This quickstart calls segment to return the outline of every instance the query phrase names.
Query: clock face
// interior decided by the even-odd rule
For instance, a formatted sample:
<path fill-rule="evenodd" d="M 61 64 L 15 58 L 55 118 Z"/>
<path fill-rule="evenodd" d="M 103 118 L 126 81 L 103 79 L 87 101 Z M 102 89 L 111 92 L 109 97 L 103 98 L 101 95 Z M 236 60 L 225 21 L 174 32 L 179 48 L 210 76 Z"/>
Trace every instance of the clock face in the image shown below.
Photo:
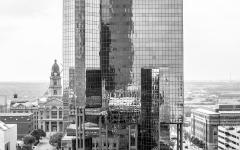
<path fill-rule="evenodd" d="M 58 73 L 54 72 L 54 76 L 57 76 L 57 74 Z"/>

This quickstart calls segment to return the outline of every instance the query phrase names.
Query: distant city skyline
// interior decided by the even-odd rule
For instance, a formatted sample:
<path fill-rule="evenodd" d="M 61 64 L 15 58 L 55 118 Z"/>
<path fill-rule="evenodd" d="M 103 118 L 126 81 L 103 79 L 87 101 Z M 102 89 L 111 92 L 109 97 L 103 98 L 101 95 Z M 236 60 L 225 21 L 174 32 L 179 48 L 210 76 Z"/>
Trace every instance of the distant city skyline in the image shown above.
<path fill-rule="evenodd" d="M 0 58 L 0 69 L 1 67 L 0 81 L 12 81 L 27 82 L 41 81 L 48 82 L 50 75 L 50 69 L 55 58 L 61 65 L 62 61 L 62 1 L 56 0 L 43 0 L 39 1 L 25 0 L 9 0 L 0 2 L 0 49 L 1 53 Z M 238 49 L 240 46 L 238 35 L 240 35 L 240 11 L 238 7 L 240 4 L 239 0 L 184 0 L 184 19 L 185 67 L 185 80 L 206 80 L 210 81 L 217 80 L 240 80 L 240 73 L 239 69 L 240 65 L 239 59 L 240 53 Z"/>

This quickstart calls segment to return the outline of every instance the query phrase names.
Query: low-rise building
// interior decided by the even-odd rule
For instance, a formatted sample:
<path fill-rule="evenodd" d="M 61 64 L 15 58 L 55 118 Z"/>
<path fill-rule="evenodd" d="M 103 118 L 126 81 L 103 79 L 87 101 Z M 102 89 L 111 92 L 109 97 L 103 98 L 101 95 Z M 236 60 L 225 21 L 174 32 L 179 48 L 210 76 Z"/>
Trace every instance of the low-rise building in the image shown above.
<path fill-rule="evenodd" d="M 229 150 L 227 149 L 236 150 L 240 150 L 240 126 L 233 126 L 235 127 L 229 126 L 219 126 L 218 129 L 218 150 Z"/>
<path fill-rule="evenodd" d="M 75 146 L 74 140 L 76 140 L 76 136 L 70 136 L 66 134 L 65 134 L 61 140 L 61 144 L 62 150 L 73 150 L 74 144 Z"/>
<path fill-rule="evenodd" d="M 15 124 L 6 124 L 0 121 L 0 150 L 16 150 L 17 136 L 17 125 Z"/>
<path fill-rule="evenodd" d="M 69 148 L 74 149 L 76 146 L 76 124 L 70 124 L 66 129 L 66 133 L 62 139 L 62 149 L 65 150 L 69 150 Z M 90 148 L 91 150 L 92 146 L 92 140 L 91 140 L 94 135 L 94 137 L 97 136 L 99 133 L 100 129 L 98 125 L 98 124 L 93 123 L 89 122 L 82 124 L 82 128 L 86 129 L 85 130 L 85 135 L 86 149 Z"/>
<path fill-rule="evenodd" d="M 219 106 L 208 108 L 209 107 L 196 109 L 192 111 L 191 122 L 191 128 L 192 136 L 204 142 L 205 146 L 207 149 L 216 150 L 218 149 L 218 126 L 236 126 L 240 124 L 240 105 L 217 105 Z"/>
<path fill-rule="evenodd" d="M 20 101 L 16 102 L 11 102 L 10 108 L 10 112 L 13 113 L 32 113 L 33 115 L 33 124 L 34 122 L 33 127 L 34 129 L 38 129 L 38 103 L 37 101 L 33 102 L 25 101 Z"/>
<path fill-rule="evenodd" d="M 98 136 L 92 138 L 92 150 L 106 149 L 109 150 L 119 150 L 119 140 L 120 140 L 118 136 L 108 135 L 106 138 L 106 134 L 102 134 Z"/>
<path fill-rule="evenodd" d="M 109 150 L 119 150 L 119 136 L 113 136 L 110 131 L 106 136 L 106 131 L 104 128 L 100 128 L 97 124 L 89 122 L 83 124 L 85 131 L 85 140 L 86 146 L 85 144 L 85 149 L 90 150 L 108 149 Z M 70 124 L 66 129 L 66 133 L 62 139 L 62 149 L 64 150 L 75 149 L 76 135 L 76 124 Z"/>
<path fill-rule="evenodd" d="M 0 121 L 4 122 L 6 124 L 17 124 L 17 138 L 20 139 L 31 132 L 33 129 L 33 114 L 31 113 L 0 113 Z"/>

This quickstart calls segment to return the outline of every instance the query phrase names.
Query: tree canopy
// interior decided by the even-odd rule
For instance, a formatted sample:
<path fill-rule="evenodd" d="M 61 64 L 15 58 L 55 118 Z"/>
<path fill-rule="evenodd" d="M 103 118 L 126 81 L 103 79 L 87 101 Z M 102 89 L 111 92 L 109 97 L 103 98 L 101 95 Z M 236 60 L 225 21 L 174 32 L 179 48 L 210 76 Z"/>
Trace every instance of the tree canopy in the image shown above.
<path fill-rule="evenodd" d="M 195 137 L 192 137 L 191 140 L 191 142 L 200 148 L 205 148 L 205 143 L 201 140 Z"/>
<path fill-rule="evenodd" d="M 46 133 L 41 129 L 36 129 L 37 130 L 33 130 L 31 133 L 31 135 L 35 137 L 35 138 L 38 142 L 42 137 L 46 137 Z"/>
<path fill-rule="evenodd" d="M 34 136 L 30 135 L 26 135 L 23 139 L 24 144 L 29 145 L 31 145 L 36 142 L 34 141 L 36 140 Z"/>
<path fill-rule="evenodd" d="M 61 147 L 61 140 L 63 136 L 63 133 L 57 133 L 53 135 L 50 137 L 49 143 L 54 146 Z"/>

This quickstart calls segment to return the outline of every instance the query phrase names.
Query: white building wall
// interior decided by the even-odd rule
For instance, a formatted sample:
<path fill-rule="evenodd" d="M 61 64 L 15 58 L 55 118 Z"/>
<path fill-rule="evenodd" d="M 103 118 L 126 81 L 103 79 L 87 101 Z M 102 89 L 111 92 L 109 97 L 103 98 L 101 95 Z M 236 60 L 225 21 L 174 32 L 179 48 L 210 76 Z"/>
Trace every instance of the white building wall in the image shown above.
<path fill-rule="evenodd" d="M 10 142 L 10 150 L 16 150 L 17 134 L 17 125 L 15 124 L 10 124 L 6 125 L 9 126 L 9 129 L 5 130 L 1 130 L 0 128 L 0 150 L 5 150 L 5 144 L 9 142 Z"/>
<path fill-rule="evenodd" d="M 236 127 L 236 130 L 234 126 L 232 130 L 226 129 L 230 127 L 226 126 L 228 127 L 224 126 L 226 127 L 222 126 L 219 126 L 218 129 L 218 150 L 222 150 L 224 149 L 228 150 L 233 149 L 240 150 L 240 133 L 238 133 L 238 132 L 240 128 L 238 127 Z M 229 147 L 228 147 L 225 145 L 229 145 Z"/>
<path fill-rule="evenodd" d="M 4 138 L 4 134 L 5 132 L 4 131 L 0 129 L 0 140 L 1 138 L 0 143 L 0 150 L 4 150 L 4 145 L 5 141 Z"/>

